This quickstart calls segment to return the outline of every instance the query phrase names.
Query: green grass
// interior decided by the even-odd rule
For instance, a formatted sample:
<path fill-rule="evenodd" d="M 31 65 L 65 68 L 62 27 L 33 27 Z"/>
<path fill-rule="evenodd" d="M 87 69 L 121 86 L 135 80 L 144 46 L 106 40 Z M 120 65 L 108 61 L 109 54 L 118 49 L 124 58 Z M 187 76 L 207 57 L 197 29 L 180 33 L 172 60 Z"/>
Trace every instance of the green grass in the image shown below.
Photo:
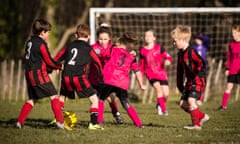
<path fill-rule="evenodd" d="M 147 144 L 172 144 L 187 143 L 191 144 L 195 143 L 210 144 L 225 144 L 232 143 L 230 144 L 240 143 L 240 101 L 234 102 L 230 100 L 228 109 L 225 111 L 216 111 L 215 109 L 219 106 L 220 100 L 216 100 L 205 103 L 200 108 L 203 112 L 207 112 L 211 116 L 211 120 L 203 126 L 202 131 L 190 131 L 182 129 L 184 125 L 191 124 L 190 116 L 178 107 L 177 102 L 177 98 L 172 97 L 169 101 L 167 105 L 168 106 L 169 116 L 160 116 L 156 114 L 155 104 L 148 104 L 132 103 L 138 112 L 141 119 L 145 126 L 146 127 L 140 129 L 135 127 L 125 111 L 119 106 L 120 111 L 125 119 L 125 124 L 121 125 L 115 124 L 114 120 L 109 110 L 108 104 L 106 102 L 105 123 L 105 130 L 101 131 L 91 131 L 87 129 L 89 119 L 89 115 L 88 111 L 89 107 L 89 103 L 87 99 L 83 99 L 72 101 L 67 101 L 64 109 L 73 111 L 77 114 L 78 120 L 77 124 L 71 132 L 57 129 L 52 127 L 48 127 L 48 123 L 52 120 L 53 116 L 49 101 L 47 100 L 40 101 L 33 109 L 25 123 L 23 129 L 16 129 L 15 126 L 16 119 L 23 103 L 24 102 L 18 102 L 0 101 L 0 143 L 7 144 L 68 144 Z"/>

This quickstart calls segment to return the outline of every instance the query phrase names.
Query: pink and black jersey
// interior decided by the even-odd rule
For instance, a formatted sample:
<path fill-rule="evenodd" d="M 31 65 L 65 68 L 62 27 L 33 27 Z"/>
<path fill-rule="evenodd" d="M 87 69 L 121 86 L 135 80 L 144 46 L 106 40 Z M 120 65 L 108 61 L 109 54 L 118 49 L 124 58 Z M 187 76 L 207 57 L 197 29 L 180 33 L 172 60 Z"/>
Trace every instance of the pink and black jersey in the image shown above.
<path fill-rule="evenodd" d="M 136 57 L 129 53 L 129 51 L 123 48 L 121 48 L 113 47 L 112 50 L 111 54 L 111 58 L 109 60 L 105 65 L 103 70 L 104 78 L 104 83 L 110 85 L 121 88 L 121 89 L 128 90 L 130 82 L 130 78 L 129 74 L 130 70 L 137 71 L 139 70 L 139 67 L 136 61 Z"/>
<path fill-rule="evenodd" d="M 38 36 L 32 36 L 30 40 L 29 39 L 26 45 L 25 54 L 24 64 L 25 62 L 25 75 L 27 80 L 31 85 L 32 86 L 40 85 L 51 82 L 47 72 L 47 67 L 49 67 L 52 69 L 61 69 L 61 64 L 54 61 L 51 56 L 49 52 L 47 44 L 43 39 Z"/>
<path fill-rule="evenodd" d="M 156 43 L 152 49 L 147 49 L 146 47 L 142 47 L 140 51 L 140 67 L 142 72 L 144 72 L 149 80 L 155 79 L 160 80 L 168 80 L 167 74 L 163 64 L 163 60 L 166 59 L 172 61 L 172 57 L 166 52 L 164 48 L 161 47 L 161 45 L 157 44 Z"/>
<path fill-rule="evenodd" d="M 227 55 L 227 60 L 226 69 L 229 70 L 229 74 L 232 75 L 240 74 L 240 42 L 238 42 L 232 41 L 231 43 L 230 41 L 229 48 Z"/>
<path fill-rule="evenodd" d="M 113 43 L 109 42 L 107 47 L 105 48 L 103 48 L 98 42 L 94 44 L 93 43 L 92 47 L 94 51 L 95 51 L 99 58 L 103 67 L 104 67 L 105 63 L 110 59 L 111 53 L 112 44 Z M 91 84 L 93 85 L 97 85 L 99 84 L 99 80 L 98 71 L 95 65 L 93 64 L 95 63 L 90 63 L 89 73 L 88 78 Z"/>
<path fill-rule="evenodd" d="M 199 55 L 195 49 L 189 47 L 186 50 L 182 51 L 182 50 L 178 52 L 177 71 L 177 86 L 180 92 L 182 92 L 185 90 L 189 90 L 189 91 L 193 90 L 199 92 L 201 92 L 205 87 L 206 78 L 205 63 L 201 56 Z M 184 74 L 187 80 L 185 86 L 184 83 Z"/>

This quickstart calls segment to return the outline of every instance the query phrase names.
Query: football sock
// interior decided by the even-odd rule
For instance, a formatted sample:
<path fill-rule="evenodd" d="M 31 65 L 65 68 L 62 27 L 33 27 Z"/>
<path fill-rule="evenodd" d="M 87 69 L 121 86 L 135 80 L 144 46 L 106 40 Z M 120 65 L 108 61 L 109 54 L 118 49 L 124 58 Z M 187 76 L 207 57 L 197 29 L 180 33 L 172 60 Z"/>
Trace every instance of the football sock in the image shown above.
<path fill-rule="evenodd" d="M 52 111 L 53 111 L 57 122 L 63 123 L 64 121 L 63 113 L 61 109 L 59 99 L 55 98 L 51 100 L 51 105 Z"/>
<path fill-rule="evenodd" d="M 93 125 L 98 124 L 98 108 L 90 108 L 90 120 Z"/>
<path fill-rule="evenodd" d="M 33 107 L 30 103 L 26 102 L 22 107 L 21 111 L 18 118 L 18 123 L 19 121 L 22 125 L 29 114 Z"/>
<path fill-rule="evenodd" d="M 203 119 L 205 114 L 198 109 L 197 108 L 198 112 L 199 118 L 201 121 L 202 117 Z"/>
<path fill-rule="evenodd" d="M 99 109 L 98 116 L 98 123 L 102 123 L 103 122 L 104 114 L 104 101 L 100 100 L 99 101 L 99 106 L 98 111 Z"/>
<path fill-rule="evenodd" d="M 222 99 L 222 108 L 226 108 L 227 106 L 228 101 L 230 96 L 230 93 L 227 93 L 225 92 Z"/>
<path fill-rule="evenodd" d="M 200 125 L 199 112 L 198 108 L 194 109 L 191 110 L 190 108 L 190 113 L 193 125 L 201 126 Z"/>
<path fill-rule="evenodd" d="M 157 99 L 158 103 L 162 110 L 162 112 L 166 112 L 166 105 L 165 104 L 164 97 L 158 97 Z"/>
<path fill-rule="evenodd" d="M 137 112 L 135 110 L 132 106 L 130 106 L 127 108 L 127 112 L 130 117 L 131 118 L 135 125 L 135 126 L 140 127 L 142 126 L 142 123 L 138 116 Z"/>
<path fill-rule="evenodd" d="M 114 115 L 118 112 L 117 103 L 118 102 L 114 101 L 110 103 L 109 104 L 111 108 L 112 112 L 113 116 Z"/>
<path fill-rule="evenodd" d="M 64 109 L 64 101 L 59 101 L 62 112 Z"/>

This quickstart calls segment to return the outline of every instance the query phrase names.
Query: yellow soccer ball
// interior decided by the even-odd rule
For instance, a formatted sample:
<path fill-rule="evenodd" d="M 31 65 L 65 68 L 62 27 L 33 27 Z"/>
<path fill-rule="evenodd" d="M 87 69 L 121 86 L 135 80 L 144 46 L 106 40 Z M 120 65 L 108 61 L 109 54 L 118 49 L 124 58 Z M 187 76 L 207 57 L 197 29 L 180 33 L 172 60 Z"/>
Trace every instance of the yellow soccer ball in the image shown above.
<path fill-rule="evenodd" d="M 68 126 L 72 128 L 76 125 L 77 121 L 77 118 L 75 113 L 73 112 L 65 111 L 63 112 L 64 116 L 64 121 Z"/>

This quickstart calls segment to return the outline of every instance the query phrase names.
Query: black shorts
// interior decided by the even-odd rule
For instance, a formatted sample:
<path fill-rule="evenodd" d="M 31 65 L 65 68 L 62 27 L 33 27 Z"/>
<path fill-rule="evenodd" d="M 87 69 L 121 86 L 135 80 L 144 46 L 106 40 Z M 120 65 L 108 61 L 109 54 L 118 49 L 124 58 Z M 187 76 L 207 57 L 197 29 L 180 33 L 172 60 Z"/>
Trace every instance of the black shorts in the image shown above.
<path fill-rule="evenodd" d="M 76 91 L 76 95 L 77 94 L 79 98 L 87 98 L 95 94 L 97 94 L 97 92 L 93 87 L 89 87 L 89 88 L 84 89 L 80 91 Z M 61 89 L 60 94 L 65 96 L 71 99 L 75 99 L 75 91 L 70 91 L 65 89 Z"/>
<path fill-rule="evenodd" d="M 149 80 L 149 81 L 152 86 L 155 82 L 159 82 L 161 86 L 162 85 L 168 85 L 168 81 L 166 80 L 162 80 L 153 79 Z"/>
<path fill-rule="evenodd" d="M 27 87 L 28 91 L 29 99 L 39 99 L 52 96 L 55 95 L 57 95 L 57 92 L 53 84 L 52 83 L 52 82 L 47 83 L 40 85 L 35 86 L 31 86 L 31 84 L 27 82 Z"/>
<path fill-rule="evenodd" d="M 201 95 L 201 92 L 197 92 L 197 91 L 192 90 L 190 91 L 185 91 L 181 97 L 181 100 L 186 100 L 187 101 L 189 97 L 196 98 L 194 99 L 199 100 Z"/>
<path fill-rule="evenodd" d="M 227 78 L 227 82 L 229 83 L 233 83 L 240 84 L 240 74 L 235 74 L 237 75 L 229 75 Z"/>
<path fill-rule="evenodd" d="M 101 100 L 105 100 L 111 93 L 115 92 L 117 97 L 121 100 L 123 99 L 127 99 L 128 98 L 128 94 L 127 91 L 118 87 L 113 86 L 109 85 L 101 85 L 99 89 L 100 89 L 99 92 L 99 96 Z"/>

